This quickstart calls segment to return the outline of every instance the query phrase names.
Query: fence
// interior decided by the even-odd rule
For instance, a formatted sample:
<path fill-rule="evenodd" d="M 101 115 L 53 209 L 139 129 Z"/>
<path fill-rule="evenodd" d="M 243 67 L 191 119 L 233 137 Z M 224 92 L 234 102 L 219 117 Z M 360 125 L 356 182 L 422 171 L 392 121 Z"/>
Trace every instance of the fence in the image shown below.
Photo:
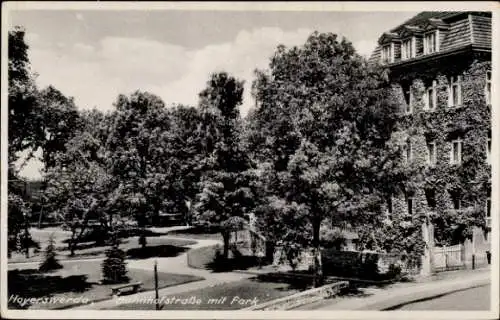
<path fill-rule="evenodd" d="M 441 271 L 454 270 L 461 269 L 465 267 L 464 251 L 464 246 L 461 244 L 452 246 L 434 247 L 434 270 L 437 272 Z"/>
<path fill-rule="evenodd" d="M 472 269 L 488 265 L 490 262 L 489 256 L 490 252 L 490 244 L 486 239 L 483 232 L 480 229 L 474 230 L 472 239 L 465 240 L 464 243 L 452 246 L 434 247 L 433 250 L 433 266 L 435 272 L 462 269 Z"/>

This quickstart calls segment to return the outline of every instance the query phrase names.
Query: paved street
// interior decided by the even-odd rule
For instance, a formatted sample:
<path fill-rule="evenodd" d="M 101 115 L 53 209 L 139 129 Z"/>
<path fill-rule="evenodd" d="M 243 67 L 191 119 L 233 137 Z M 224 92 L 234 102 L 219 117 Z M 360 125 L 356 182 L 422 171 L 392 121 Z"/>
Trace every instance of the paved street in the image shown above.
<path fill-rule="evenodd" d="M 452 293 L 429 300 L 408 304 L 394 310 L 403 310 L 407 311 L 414 310 L 424 311 L 437 310 L 446 311 L 469 310 L 490 310 L 490 292 L 491 286 L 488 285 L 478 287 Z"/>
<path fill-rule="evenodd" d="M 405 305 L 408 301 L 418 301 L 422 302 L 422 306 L 414 306 L 415 310 L 432 310 L 433 305 L 428 307 L 423 304 L 425 299 L 434 297 L 439 298 L 443 297 L 442 307 L 436 306 L 434 310 L 446 310 L 447 307 L 453 306 L 450 310 L 457 310 L 454 306 L 462 303 L 460 310 L 489 310 L 490 269 L 486 268 L 481 270 L 464 270 L 440 274 L 435 280 L 412 283 L 398 283 L 385 288 L 369 287 L 361 289 L 355 296 L 342 296 L 332 300 L 324 300 L 297 308 L 302 310 L 391 310 L 398 308 L 397 310 L 411 310 L 409 309 L 401 309 L 405 306 L 410 309 L 409 304 Z M 480 288 L 480 292 L 474 291 L 469 294 L 469 288 Z M 476 300 L 466 298 L 472 294 Z M 461 301 L 465 299 L 469 299 L 466 304 Z M 444 298 L 449 294 L 453 294 L 453 296 Z M 433 300 L 426 300 L 425 302 L 429 303 Z M 472 308 L 467 303 L 474 304 Z M 488 301 L 475 301 L 485 299 Z"/>

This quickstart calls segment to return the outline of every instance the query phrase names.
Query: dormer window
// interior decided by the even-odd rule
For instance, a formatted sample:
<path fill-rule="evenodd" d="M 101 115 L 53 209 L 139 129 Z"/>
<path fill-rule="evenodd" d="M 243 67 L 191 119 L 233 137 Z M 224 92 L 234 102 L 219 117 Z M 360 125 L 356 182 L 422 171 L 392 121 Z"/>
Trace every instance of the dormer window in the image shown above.
<path fill-rule="evenodd" d="M 394 48 L 393 42 L 389 44 L 387 44 L 382 47 L 382 63 L 384 63 L 384 64 L 393 62 L 394 56 L 393 52 Z"/>
<path fill-rule="evenodd" d="M 424 54 L 431 54 L 439 51 L 438 34 L 438 30 L 425 34 L 424 39 Z"/>
<path fill-rule="evenodd" d="M 402 46 L 402 53 L 401 51 L 402 56 L 402 60 L 406 60 L 415 57 L 416 47 L 416 41 L 415 37 L 413 37 L 403 41 Z"/>

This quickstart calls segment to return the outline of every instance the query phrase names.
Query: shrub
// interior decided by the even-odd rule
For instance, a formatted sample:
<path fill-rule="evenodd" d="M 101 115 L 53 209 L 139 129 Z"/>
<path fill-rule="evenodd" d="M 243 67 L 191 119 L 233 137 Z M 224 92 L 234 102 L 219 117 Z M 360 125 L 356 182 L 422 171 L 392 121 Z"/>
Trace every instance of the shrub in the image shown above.
<path fill-rule="evenodd" d="M 45 250 L 45 254 L 44 259 L 39 268 L 40 271 L 45 272 L 60 269 L 64 267 L 57 261 L 56 256 L 55 242 L 53 234 L 51 234 L 48 240 L 48 244 Z"/>
<path fill-rule="evenodd" d="M 121 283 L 126 282 L 129 280 L 125 273 L 127 273 L 126 264 L 125 260 L 126 256 L 125 252 L 119 248 L 117 238 L 113 237 L 115 239 L 113 245 L 110 249 L 106 250 L 106 259 L 102 262 L 103 283 Z"/>

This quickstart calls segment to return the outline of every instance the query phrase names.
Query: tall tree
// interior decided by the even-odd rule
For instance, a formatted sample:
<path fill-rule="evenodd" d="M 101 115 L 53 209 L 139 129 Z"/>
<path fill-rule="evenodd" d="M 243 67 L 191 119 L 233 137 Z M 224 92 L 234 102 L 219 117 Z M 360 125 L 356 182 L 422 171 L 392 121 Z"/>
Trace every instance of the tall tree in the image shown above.
<path fill-rule="evenodd" d="M 321 283 L 320 228 L 325 219 L 330 219 L 333 224 L 341 226 L 349 224 L 355 227 L 378 221 L 384 191 L 384 174 L 393 177 L 391 169 L 397 164 L 399 153 L 389 143 L 395 122 L 397 107 L 387 94 L 388 81 L 384 70 L 371 66 L 357 54 L 351 43 L 330 33 L 322 34 L 314 32 L 303 46 L 288 49 L 283 46 L 279 46 L 269 65 L 269 70 L 256 72 L 257 78 L 253 85 L 253 92 L 258 105 L 252 114 L 254 135 L 251 140 L 255 145 L 256 157 L 269 165 L 268 173 L 264 175 L 273 193 L 283 200 L 281 206 L 285 205 L 308 219 L 298 219 L 311 231 L 300 235 L 305 239 L 292 239 L 291 243 L 310 244 L 313 250 L 316 285 Z M 284 223 L 283 228 L 296 229 L 298 224 L 295 220 L 292 225 Z"/>
<path fill-rule="evenodd" d="M 123 191 L 126 195 L 124 200 L 127 204 L 131 214 L 137 221 L 144 231 L 141 237 L 141 244 L 145 247 L 145 228 L 147 224 L 164 207 L 168 185 L 169 187 L 168 175 L 159 163 L 164 163 L 166 150 L 163 141 L 168 140 L 168 133 L 170 126 L 169 115 L 162 100 L 154 95 L 137 91 L 129 97 L 122 95 L 118 97 L 108 140 L 108 150 L 113 161 L 110 173 L 123 182 L 124 187 Z"/>
<path fill-rule="evenodd" d="M 37 137 L 35 144 L 34 149 L 40 148 L 42 152 L 42 157 L 41 159 L 44 164 L 45 168 L 49 168 L 56 164 L 54 159 L 56 152 L 65 152 L 65 145 L 74 135 L 76 131 L 80 128 L 82 124 L 79 113 L 72 97 L 67 97 L 53 86 L 49 86 L 39 92 L 37 98 L 37 115 L 39 120 L 35 130 Z"/>
<path fill-rule="evenodd" d="M 21 248 L 17 245 L 23 242 L 27 245 L 29 237 L 27 222 L 29 215 L 29 206 L 24 199 L 25 187 L 25 180 L 18 175 L 18 168 L 15 164 L 18 159 L 20 153 L 32 147 L 37 138 L 34 134 L 37 123 L 36 112 L 36 103 L 37 89 L 35 83 L 35 76 L 31 70 L 28 52 L 29 48 L 25 41 L 25 30 L 20 27 L 16 27 L 9 31 L 8 38 L 8 134 L 9 141 L 8 148 L 8 196 L 9 200 L 8 231 L 9 238 L 8 245 L 9 254 Z"/>
<path fill-rule="evenodd" d="M 251 167 L 251 163 L 242 143 L 241 134 L 242 125 L 238 107 L 242 104 L 243 82 L 238 80 L 224 72 L 212 74 L 206 88 L 200 94 L 201 124 L 199 130 L 205 133 L 205 138 L 202 144 L 204 157 L 203 166 L 203 174 L 200 185 L 200 189 L 194 209 L 196 222 L 216 226 L 220 228 L 224 243 L 223 257 L 228 258 L 230 232 L 242 228 L 243 218 L 253 205 L 253 197 L 250 187 L 251 176 L 248 171 Z"/>
<path fill-rule="evenodd" d="M 37 125 L 36 110 L 37 89 L 35 83 L 35 76 L 32 72 L 28 54 L 29 47 L 25 41 L 25 30 L 20 27 L 16 27 L 9 31 L 8 44 L 8 56 L 9 60 L 8 67 L 8 99 L 9 143 L 9 164 L 17 160 L 18 153 L 27 149 L 33 146 L 35 138 L 34 133 Z"/>
<path fill-rule="evenodd" d="M 44 196 L 47 209 L 58 213 L 72 234 L 69 244 L 70 254 L 74 255 L 78 242 L 89 226 L 89 221 L 105 221 L 111 228 L 115 225 L 119 211 L 116 207 L 120 200 L 123 187 L 119 185 L 119 181 L 110 173 L 111 160 L 106 148 L 107 128 L 109 118 L 95 110 L 83 114 L 84 126 L 66 143 L 64 151 L 58 151 L 54 157 L 54 164 L 46 170 L 45 178 L 47 186 L 44 192 Z"/>
<path fill-rule="evenodd" d="M 204 133 L 200 131 L 201 123 L 201 114 L 198 108 L 179 105 L 169 110 L 171 125 L 168 134 L 159 132 L 157 138 L 153 137 L 158 143 L 162 145 L 164 155 L 158 164 L 168 176 L 169 185 L 164 186 L 168 189 L 165 194 L 166 198 L 166 210 L 183 216 L 186 223 L 190 223 L 191 217 L 190 216 L 191 206 L 194 201 L 199 190 L 198 186 L 201 176 L 203 168 L 203 141 L 207 138 Z"/>

